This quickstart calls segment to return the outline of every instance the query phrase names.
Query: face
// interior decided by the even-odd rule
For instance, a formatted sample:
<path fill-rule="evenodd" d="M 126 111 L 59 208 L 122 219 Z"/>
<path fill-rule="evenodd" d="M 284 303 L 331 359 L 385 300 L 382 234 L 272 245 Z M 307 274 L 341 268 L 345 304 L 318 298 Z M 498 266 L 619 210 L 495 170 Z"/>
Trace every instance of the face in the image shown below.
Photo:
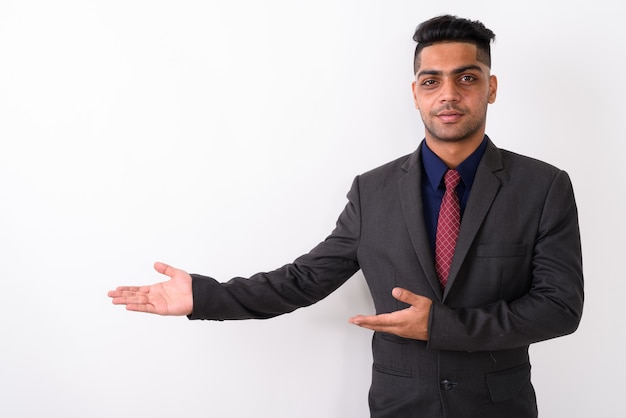
<path fill-rule="evenodd" d="M 425 47 L 420 54 L 421 62 L 412 86 L 415 105 L 419 111 L 425 127 L 427 142 L 444 142 L 448 143 L 463 142 L 479 142 L 483 139 L 486 123 L 487 106 L 495 101 L 497 86 L 497 79 L 490 74 L 490 68 L 477 60 L 477 48 L 474 44 L 459 42 L 445 42 Z"/>

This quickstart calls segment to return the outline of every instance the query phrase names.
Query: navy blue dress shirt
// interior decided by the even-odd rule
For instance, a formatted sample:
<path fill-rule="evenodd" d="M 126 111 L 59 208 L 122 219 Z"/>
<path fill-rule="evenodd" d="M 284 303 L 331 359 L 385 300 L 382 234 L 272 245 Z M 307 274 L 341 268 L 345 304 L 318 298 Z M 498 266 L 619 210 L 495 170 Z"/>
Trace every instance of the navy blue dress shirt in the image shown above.
<path fill-rule="evenodd" d="M 425 222 L 433 254 L 434 254 L 437 225 L 440 205 L 445 191 L 445 187 L 443 179 L 448 167 L 439 157 L 430 150 L 424 140 L 422 144 L 422 150 L 421 154 L 423 171 L 422 182 L 422 196 L 424 211 Z M 466 206 L 472 185 L 475 177 L 476 171 L 487 145 L 487 137 L 486 135 L 479 147 L 456 168 L 462 178 L 457 188 L 457 193 L 459 197 L 462 217 Z"/>

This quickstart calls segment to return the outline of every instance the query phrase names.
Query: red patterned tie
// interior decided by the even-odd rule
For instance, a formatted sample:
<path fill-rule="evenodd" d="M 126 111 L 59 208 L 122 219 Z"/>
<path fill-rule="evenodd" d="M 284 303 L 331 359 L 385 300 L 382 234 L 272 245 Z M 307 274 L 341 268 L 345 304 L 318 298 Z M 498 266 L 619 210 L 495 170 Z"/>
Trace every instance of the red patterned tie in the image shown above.
<path fill-rule="evenodd" d="M 458 197 L 455 189 L 460 181 L 460 176 L 457 170 L 448 170 L 444 176 L 444 180 L 446 189 L 442 201 L 440 209 L 437 227 L 435 249 L 435 256 L 436 270 L 443 289 L 446 285 L 460 227 L 460 206 Z"/>

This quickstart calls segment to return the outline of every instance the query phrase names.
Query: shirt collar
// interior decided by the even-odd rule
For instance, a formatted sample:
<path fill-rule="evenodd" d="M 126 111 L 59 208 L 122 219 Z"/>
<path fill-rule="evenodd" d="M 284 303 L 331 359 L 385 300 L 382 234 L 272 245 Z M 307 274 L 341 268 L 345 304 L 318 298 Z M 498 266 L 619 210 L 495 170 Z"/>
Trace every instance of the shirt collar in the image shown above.
<path fill-rule="evenodd" d="M 442 183 L 442 179 L 448 169 L 447 165 L 429 148 L 424 140 L 422 144 L 422 152 L 421 152 L 423 167 L 429 182 L 434 190 L 437 190 Z M 486 148 L 488 138 L 486 134 L 481 143 L 474 152 L 463 161 L 457 168 L 465 187 L 469 190 L 472 186 L 478 166 Z"/>

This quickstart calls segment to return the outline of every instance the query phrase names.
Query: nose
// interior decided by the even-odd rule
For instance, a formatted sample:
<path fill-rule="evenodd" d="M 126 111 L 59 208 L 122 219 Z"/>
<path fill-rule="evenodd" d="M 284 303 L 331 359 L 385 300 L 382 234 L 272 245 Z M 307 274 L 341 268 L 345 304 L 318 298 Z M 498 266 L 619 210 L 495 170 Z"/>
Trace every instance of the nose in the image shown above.
<path fill-rule="evenodd" d="M 457 102 L 460 98 L 460 94 L 457 85 L 451 80 L 444 80 L 440 89 L 440 94 L 439 98 L 441 102 Z"/>

